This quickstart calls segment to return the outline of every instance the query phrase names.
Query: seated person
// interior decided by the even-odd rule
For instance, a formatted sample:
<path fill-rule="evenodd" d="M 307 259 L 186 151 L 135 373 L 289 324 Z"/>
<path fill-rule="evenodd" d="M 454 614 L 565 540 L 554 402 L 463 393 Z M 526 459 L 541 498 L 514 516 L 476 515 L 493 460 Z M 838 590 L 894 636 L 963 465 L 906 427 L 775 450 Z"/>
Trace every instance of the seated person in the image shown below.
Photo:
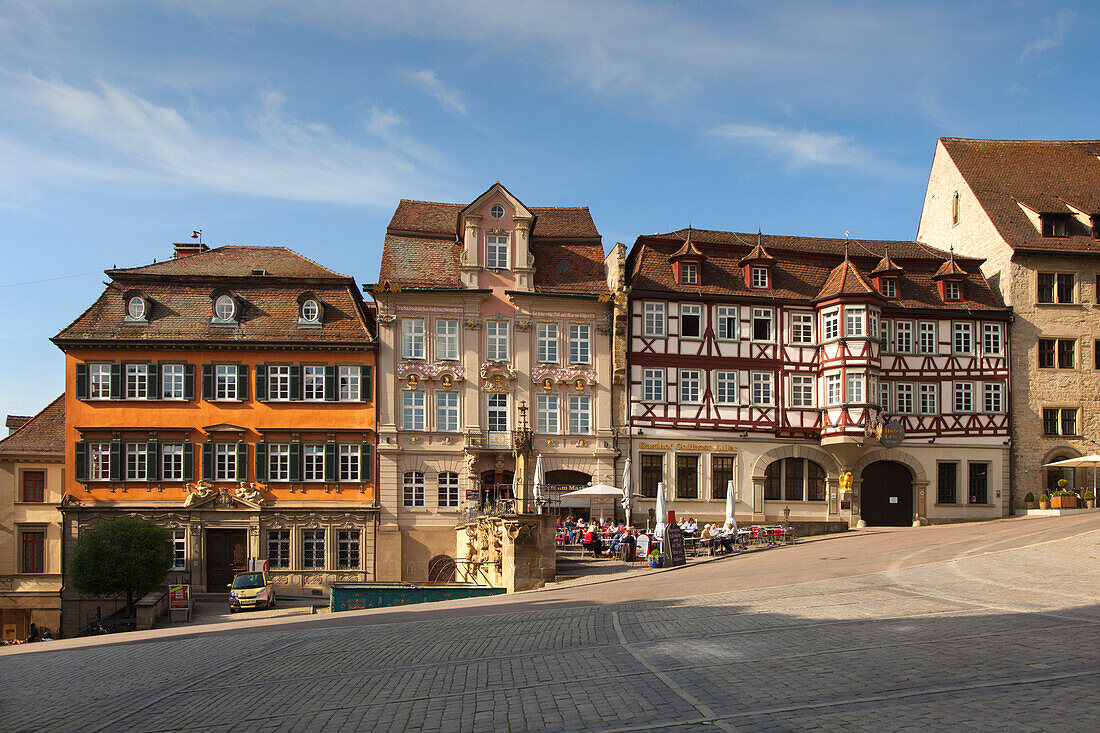
<path fill-rule="evenodd" d="M 633 561 L 636 551 L 637 541 L 634 528 L 627 528 L 623 536 L 620 541 L 618 552 L 620 559 L 628 562 Z"/>
<path fill-rule="evenodd" d="M 695 519 L 693 518 L 689 518 L 683 527 L 683 531 L 687 534 L 694 535 L 698 532 L 698 525 Z"/>
<path fill-rule="evenodd" d="M 588 526 L 586 533 L 583 537 L 582 545 L 586 551 L 591 551 L 594 557 L 601 557 L 603 549 L 603 541 L 597 524 L 593 523 Z"/>

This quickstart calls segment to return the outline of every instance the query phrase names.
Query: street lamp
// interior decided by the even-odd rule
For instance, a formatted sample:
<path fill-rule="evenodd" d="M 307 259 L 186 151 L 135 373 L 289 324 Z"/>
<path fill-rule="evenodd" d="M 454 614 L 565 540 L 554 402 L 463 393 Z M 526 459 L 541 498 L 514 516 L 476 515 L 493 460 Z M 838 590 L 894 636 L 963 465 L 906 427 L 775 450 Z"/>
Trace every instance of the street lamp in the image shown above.
<path fill-rule="evenodd" d="M 785 526 L 789 529 L 789 518 L 791 510 L 790 510 L 789 506 L 785 506 L 783 510 L 784 518 L 785 522 Z"/>

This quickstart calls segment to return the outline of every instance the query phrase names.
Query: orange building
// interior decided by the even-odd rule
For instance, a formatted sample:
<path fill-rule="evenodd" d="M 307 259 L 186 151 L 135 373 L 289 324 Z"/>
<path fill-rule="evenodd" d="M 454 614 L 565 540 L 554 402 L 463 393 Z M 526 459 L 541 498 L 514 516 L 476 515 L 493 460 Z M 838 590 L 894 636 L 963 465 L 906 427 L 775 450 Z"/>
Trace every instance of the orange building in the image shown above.
<path fill-rule="evenodd" d="M 374 540 L 377 509 L 375 483 L 374 316 L 351 277 L 331 271 L 286 248 L 229 246 L 209 250 L 203 245 L 176 245 L 175 258 L 141 267 L 106 271 L 111 281 L 97 301 L 52 340 L 66 353 L 66 492 L 64 530 L 70 549 L 80 529 L 124 513 L 151 518 L 173 531 L 177 564 L 171 579 L 205 590 L 220 590 L 251 558 L 266 559 L 278 581 L 292 587 L 317 588 L 336 580 L 359 581 L 374 578 Z"/>

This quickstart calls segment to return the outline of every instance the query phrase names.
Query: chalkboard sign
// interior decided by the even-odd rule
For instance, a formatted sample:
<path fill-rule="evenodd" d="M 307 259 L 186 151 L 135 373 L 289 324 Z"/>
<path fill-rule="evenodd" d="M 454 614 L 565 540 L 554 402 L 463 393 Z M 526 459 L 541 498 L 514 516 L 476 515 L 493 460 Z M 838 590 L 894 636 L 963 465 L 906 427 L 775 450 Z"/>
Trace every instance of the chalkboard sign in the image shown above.
<path fill-rule="evenodd" d="M 666 557 L 668 563 L 672 566 L 682 565 L 686 564 L 686 557 L 683 536 L 680 527 L 674 524 L 670 524 L 665 527 L 662 542 L 662 552 Z"/>

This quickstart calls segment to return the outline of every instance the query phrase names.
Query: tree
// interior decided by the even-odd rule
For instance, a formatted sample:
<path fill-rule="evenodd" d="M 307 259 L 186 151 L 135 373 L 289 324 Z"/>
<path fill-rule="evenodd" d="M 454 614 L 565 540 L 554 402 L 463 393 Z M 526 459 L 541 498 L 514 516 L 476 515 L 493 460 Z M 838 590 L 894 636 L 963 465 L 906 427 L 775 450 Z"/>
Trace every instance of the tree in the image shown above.
<path fill-rule="evenodd" d="M 151 522 L 129 516 L 124 516 L 86 531 L 80 536 L 74 549 L 70 570 L 72 583 L 79 592 L 97 596 L 126 593 L 128 614 L 133 617 L 135 598 L 139 598 L 160 586 L 173 564 L 174 556 L 171 538 L 167 530 Z"/>

